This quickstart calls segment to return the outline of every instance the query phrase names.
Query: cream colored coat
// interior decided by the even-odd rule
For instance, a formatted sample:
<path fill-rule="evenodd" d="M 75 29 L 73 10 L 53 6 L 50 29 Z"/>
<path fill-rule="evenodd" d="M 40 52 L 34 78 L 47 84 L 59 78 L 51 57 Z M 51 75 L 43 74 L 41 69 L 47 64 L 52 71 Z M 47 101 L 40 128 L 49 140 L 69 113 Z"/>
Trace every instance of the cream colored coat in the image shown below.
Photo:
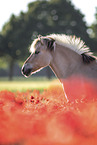
<path fill-rule="evenodd" d="M 53 71 L 57 77 L 58 77 L 62 84 L 65 80 L 70 78 L 75 77 L 79 78 L 79 85 L 81 84 L 84 77 L 87 78 L 91 79 L 95 81 L 96 80 L 97 82 L 97 58 L 92 55 L 89 48 L 85 45 L 84 46 L 84 42 L 78 38 L 61 34 L 63 35 L 56 34 L 52 34 L 44 37 L 42 36 L 34 40 L 30 48 L 31 54 L 27 59 L 24 64 L 22 68 L 22 72 L 26 77 L 47 66 L 50 66 Z"/>

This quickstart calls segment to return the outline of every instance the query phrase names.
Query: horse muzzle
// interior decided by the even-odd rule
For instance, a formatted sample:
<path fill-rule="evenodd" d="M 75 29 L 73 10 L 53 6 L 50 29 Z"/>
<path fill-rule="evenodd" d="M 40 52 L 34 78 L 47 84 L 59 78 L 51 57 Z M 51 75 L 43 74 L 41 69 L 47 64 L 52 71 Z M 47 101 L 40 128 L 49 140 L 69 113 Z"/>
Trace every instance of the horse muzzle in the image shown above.
<path fill-rule="evenodd" d="M 21 70 L 22 74 L 27 77 L 31 75 L 32 70 L 32 66 L 28 63 L 26 64 L 24 64 Z"/>

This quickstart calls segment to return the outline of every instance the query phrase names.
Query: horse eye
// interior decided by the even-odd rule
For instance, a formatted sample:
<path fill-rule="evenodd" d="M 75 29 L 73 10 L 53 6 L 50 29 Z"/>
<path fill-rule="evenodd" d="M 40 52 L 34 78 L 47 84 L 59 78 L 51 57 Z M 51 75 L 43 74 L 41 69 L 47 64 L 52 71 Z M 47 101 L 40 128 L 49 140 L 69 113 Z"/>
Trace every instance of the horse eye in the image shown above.
<path fill-rule="evenodd" d="M 35 54 L 39 54 L 41 52 L 39 51 L 35 51 Z"/>

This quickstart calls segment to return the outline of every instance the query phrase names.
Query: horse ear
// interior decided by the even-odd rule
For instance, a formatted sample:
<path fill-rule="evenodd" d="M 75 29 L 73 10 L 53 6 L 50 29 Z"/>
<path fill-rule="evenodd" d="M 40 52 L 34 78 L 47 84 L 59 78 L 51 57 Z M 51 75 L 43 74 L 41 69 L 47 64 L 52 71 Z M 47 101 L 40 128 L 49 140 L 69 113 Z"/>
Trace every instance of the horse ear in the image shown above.
<path fill-rule="evenodd" d="M 55 40 L 54 39 L 50 39 L 48 42 L 48 48 L 52 51 L 54 48 L 54 44 Z"/>
<path fill-rule="evenodd" d="M 54 44 L 55 40 L 51 38 L 48 38 L 43 40 L 47 41 L 46 42 L 47 48 L 52 51 L 54 48 Z"/>

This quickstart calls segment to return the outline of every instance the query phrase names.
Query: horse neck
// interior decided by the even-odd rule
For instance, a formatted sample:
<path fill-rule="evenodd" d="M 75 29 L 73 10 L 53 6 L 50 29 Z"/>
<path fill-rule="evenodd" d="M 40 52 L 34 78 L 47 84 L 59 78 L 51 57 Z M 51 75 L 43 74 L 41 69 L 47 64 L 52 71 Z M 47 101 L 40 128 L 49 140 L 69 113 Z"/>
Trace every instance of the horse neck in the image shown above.
<path fill-rule="evenodd" d="M 66 47 L 56 44 L 56 46 L 55 50 L 52 54 L 53 59 L 52 60 L 50 66 L 56 75 L 60 80 L 63 79 L 64 79 L 74 74 L 80 67 L 82 62 L 81 60 L 81 56 L 74 51 Z"/>

